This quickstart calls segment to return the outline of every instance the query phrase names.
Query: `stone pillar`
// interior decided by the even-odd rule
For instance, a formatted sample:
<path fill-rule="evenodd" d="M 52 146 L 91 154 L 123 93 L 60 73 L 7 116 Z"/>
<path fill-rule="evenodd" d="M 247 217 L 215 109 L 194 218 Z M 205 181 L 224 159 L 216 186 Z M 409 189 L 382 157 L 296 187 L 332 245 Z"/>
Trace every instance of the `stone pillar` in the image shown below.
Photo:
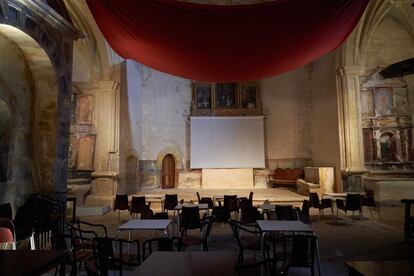
<path fill-rule="evenodd" d="M 363 138 L 361 125 L 361 116 L 360 112 L 361 108 L 360 95 L 360 76 L 362 76 L 364 72 L 364 68 L 357 66 L 346 66 L 344 67 L 340 67 L 337 71 L 338 87 L 337 91 L 338 95 L 339 121 L 340 146 L 341 162 L 341 169 L 343 173 L 343 179 L 345 188 L 347 188 L 347 177 L 354 174 L 361 175 L 361 172 L 366 171 L 364 165 L 364 157 Z M 340 191 L 344 188 L 337 184 L 337 190 Z"/>
<path fill-rule="evenodd" d="M 97 195 L 101 195 L 103 190 L 105 190 L 109 187 L 112 187 L 109 190 L 113 196 L 119 190 L 120 193 L 125 192 L 119 189 L 118 185 L 119 163 L 119 86 L 117 82 L 111 81 L 99 81 L 96 88 L 92 89 L 95 96 L 95 108 L 94 113 L 95 117 L 96 133 L 95 164 L 95 173 L 92 174 L 92 195 L 96 191 Z"/>

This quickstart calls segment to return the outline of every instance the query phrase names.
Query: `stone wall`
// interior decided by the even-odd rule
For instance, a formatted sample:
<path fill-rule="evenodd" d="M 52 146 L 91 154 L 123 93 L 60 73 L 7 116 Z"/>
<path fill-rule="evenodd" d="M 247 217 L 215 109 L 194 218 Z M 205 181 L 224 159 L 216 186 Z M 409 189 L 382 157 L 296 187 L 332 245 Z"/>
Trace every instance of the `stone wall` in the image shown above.
<path fill-rule="evenodd" d="M 302 167 L 312 164 L 312 143 L 311 128 L 312 96 L 310 75 L 307 67 L 303 67 L 275 77 L 260 80 L 263 109 L 266 116 L 265 123 L 265 137 L 267 166 L 272 170 L 277 167 L 283 168 L 288 167 Z"/>
<path fill-rule="evenodd" d="M 313 165 L 319 167 L 335 167 L 334 175 L 335 179 L 335 190 L 341 190 L 341 176 L 339 140 L 338 112 L 336 86 L 334 56 L 334 52 L 327 55 L 313 62 L 312 87 L 312 113 L 311 117 L 312 123 L 312 155 Z"/>

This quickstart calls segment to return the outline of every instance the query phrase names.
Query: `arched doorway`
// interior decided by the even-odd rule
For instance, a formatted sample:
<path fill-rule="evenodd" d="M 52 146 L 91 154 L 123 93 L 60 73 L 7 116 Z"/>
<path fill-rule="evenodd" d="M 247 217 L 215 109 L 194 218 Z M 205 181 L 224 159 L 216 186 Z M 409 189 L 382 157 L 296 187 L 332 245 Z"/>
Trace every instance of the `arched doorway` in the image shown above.
<path fill-rule="evenodd" d="M 161 173 L 162 177 L 162 188 L 164 189 L 171 188 L 175 188 L 175 162 L 174 158 L 172 154 L 168 154 L 163 158 L 162 165 L 162 169 Z"/>

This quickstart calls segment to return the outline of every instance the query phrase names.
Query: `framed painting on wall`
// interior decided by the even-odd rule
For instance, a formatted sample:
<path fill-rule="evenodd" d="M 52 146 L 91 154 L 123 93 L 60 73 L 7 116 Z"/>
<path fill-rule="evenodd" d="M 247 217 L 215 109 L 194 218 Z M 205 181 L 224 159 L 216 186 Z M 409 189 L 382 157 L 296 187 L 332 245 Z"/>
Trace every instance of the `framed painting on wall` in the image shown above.
<path fill-rule="evenodd" d="M 240 99 L 240 105 L 242 109 L 258 109 L 258 88 L 257 84 L 253 83 L 241 83 L 240 85 L 239 83 Z"/>
<path fill-rule="evenodd" d="M 211 109 L 212 107 L 212 96 L 213 84 L 211 83 L 202 83 L 200 84 L 194 84 L 194 91 L 195 95 L 194 96 L 197 109 Z"/>
<path fill-rule="evenodd" d="M 215 108 L 221 108 L 228 109 L 237 108 L 238 101 L 237 94 L 237 84 L 235 83 L 218 83 L 216 84 L 215 95 Z"/>

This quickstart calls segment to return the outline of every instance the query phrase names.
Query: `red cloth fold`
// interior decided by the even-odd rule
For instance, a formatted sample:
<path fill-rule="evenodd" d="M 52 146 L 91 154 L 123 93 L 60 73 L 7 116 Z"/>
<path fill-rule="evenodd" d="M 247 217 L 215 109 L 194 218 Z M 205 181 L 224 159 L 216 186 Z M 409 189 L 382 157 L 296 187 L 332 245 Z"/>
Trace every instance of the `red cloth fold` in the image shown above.
<path fill-rule="evenodd" d="M 304 65 L 313 60 L 339 47 L 352 31 L 365 10 L 369 0 L 278 0 L 259 4 L 222 6 L 194 4 L 170 0 L 87 0 L 90 9 L 105 38 L 114 50 L 122 57 L 135 60 L 150 67 L 165 72 L 195 80 L 224 82 L 255 80 L 279 74 Z"/>

